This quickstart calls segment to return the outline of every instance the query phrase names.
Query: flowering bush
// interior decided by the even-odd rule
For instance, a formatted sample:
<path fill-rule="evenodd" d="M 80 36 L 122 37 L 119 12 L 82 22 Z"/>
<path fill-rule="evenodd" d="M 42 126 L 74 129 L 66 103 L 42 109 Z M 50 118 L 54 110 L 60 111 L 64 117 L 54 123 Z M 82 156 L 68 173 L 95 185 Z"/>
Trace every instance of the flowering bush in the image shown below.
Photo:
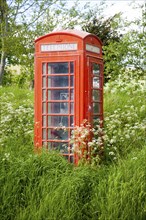
<path fill-rule="evenodd" d="M 3 93 L 1 96 L 1 114 L 0 133 L 1 136 L 0 143 L 3 147 L 4 146 L 9 143 L 18 143 L 22 144 L 29 143 L 27 144 L 32 143 L 33 127 L 33 106 L 29 98 L 28 100 L 26 94 L 26 99 L 22 101 L 21 105 L 19 105 L 14 101 L 15 97 L 14 93 L 11 92 L 7 93 Z"/>
<path fill-rule="evenodd" d="M 82 124 L 79 126 L 75 126 L 74 130 L 72 131 L 72 135 L 70 143 L 73 143 L 73 150 L 79 157 L 80 158 L 88 158 L 89 154 L 89 150 L 88 145 L 89 147 L 88 143 L 91 138 L 92 134 L 92 131 L 91 126 L 88 122 L 87 120 L 84 120 Z"/>
<path fill-rule="evenodd" d="M 128 151 L 133 147 L 141 147 L 141 143 L 144 142 L 145 136 L 145 120 L 139 120 L 139 119 L 135 111 L 132 107 L 133 106 L 127 106 L 127 109 L 125 106 L 125 110 L 123 113 L 120 108 L 116 110 L 115 111 L 112 115 L 107 115 L 105 118 L 105 122 L 104 137 L 106 146 L 107 154 L 116 161 L 118 155 L 124 154 L 129 152 Z"/>
<path fill-rule="evenodd" d="M 82 154 L 82 149 L 86 149 L 86 154 L 90 155 L 90 158 L 92 158 L 92 163 L 98 164 L 102 161 L 116 161 L 119 157 L 127 155 L 133 148 L 140 149 L 143 145 L 145 141 L 146 117 L 145 119 L 146 111 L 146 107 L 144 102 L 145 98 L 145 93 L 144 80 L 140 80 L 137 76 L 134 77 L 131 75 L 119 75 L 118 79 L 113 82 L 108 82 L 105 87 L 105 105 L 104 124 L 104 128 L 101 127 L 102 121 L 97 121 L 92 129 L 90 124 L 85 120 L 80 127 L 76 126 L 73 133 L 71 140 L 74 144 L 74 151 L 81 156 Z"/>
<path fill-rule="evenodd" d="M 109 82 L 105 87 L 105 96 L 106 100 L 105 107 L 104 130 L 104 138 L 105 152 L 108 159 L 116 160 L 120 156 L 125 155 L 134 148 L 141 148 L 145 142 L 146 116 L 145 96 L 146 90 L 145 85 L 145 81 L 140 79 L 136 76 L 133 76 L 129 71 L 129 75 L 125 74 L 119 75 L 117 79 L 113 82 Z M 111 97 L 107 100 L 109 95 Z"/>
<path fill-rule="evenodd" d="M 77 154 L 81 161 L 85 162 L 89 161 L 92 164 L 97 163 L 95 164 L 99 164 L 103 155 L 103 146 L 102 129 L 100 124 L 98 120 L 97 126 L 96 124 L 94 128 L 92 128 L 89 122 L 85 119 L 81 125 L 82 126 L 75 126 L 74 130 L 73 130 L 71 139 L 70 143 L 73 143 L 73 152 Z"/>
<path fill-rule="evenodd" d="M 137 75 L 132 72 L 129 71 L 118 75 L 116 79 L 107 83 L 104 88 L 104 92 L 106 93 L 108 92 L 113 93 L 126 92 L 128 95 L 133 94 L 137 94 L 137 92 L 146 92 L 145 81 L 145 79 L 140 78 L 139 75 Z"/>

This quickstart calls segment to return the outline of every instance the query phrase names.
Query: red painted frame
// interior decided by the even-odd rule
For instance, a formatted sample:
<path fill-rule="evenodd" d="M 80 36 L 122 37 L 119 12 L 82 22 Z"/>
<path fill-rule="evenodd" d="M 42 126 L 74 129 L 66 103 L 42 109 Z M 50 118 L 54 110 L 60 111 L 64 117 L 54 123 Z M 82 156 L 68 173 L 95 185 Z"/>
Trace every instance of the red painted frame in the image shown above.
<path fill-rule="evenodd" d="M 49 113 L 43 114 L 42 109 L 42 89 L 42 63 L 46 63 L 63 62 L 74 62 L 75 65 L 74 70 L 74 125 L 80 126 L 84 119 L 87 119 L 93 125 L 92 109 L 94 108 L 89 109 L 93 102 L 92 97 L 92 76 L 93 78 L 92 69 L 92 64 L 96 63 L 100 65 L 100 88 L 98 89 L 100 92 L 100 100 L 98 101 L 100 106 L 100 112 L 95 115 L 101 120 L 103 120 L 103 65 L 102 48 L 102 44 L 100 40 L 94 35 L 86 32 L 80 31 L 70 30 L 66 31 L 53 32 L 39 38 L 35 42 L 35 132 L 34 130 L 35 135 L 34 140 L 35 148 L 38 150 L 42 148 L 42 141 L 43 143 L 42 132 L 43 127 L 42 116 L 46 114 L 46 118 Z M 78 45 L 76 50 L 60 51 L 41 51 L 41 45 L 50 44 L 69 44 L 69 43 Z M 64 156 L 68 156 L 68 160 L 71 161 L 74 156 L 74 163 L 77 164 L 78 162 L 78 157 L 69 150 L 69 154 L 63 154 Z M 94 52 L 94 48 L 98 48 L 98 51 Z M 47 142 L 53 142 L 51 140 L 47 140 Z M 69 112 L 68 116 L 69 118 L 71 114 Z M 71 103 L 70 99 L 67 103 Z M 59 141 L 55 140 L 55 142 L 61 142 Z M 88 49 L 86 46 L 88 43 Z M 48 127 L 46 124 L 46 130 Z M 67 74 L 70 78 L 69 73 Z M 47 92 L 48 87 L 45 91 Z M 46 103 L 48 102 L 46 99 Z M 47 81 L 47 75 L 46 78 Z M 66 141 L 69 142 L 69 140 Z"/>

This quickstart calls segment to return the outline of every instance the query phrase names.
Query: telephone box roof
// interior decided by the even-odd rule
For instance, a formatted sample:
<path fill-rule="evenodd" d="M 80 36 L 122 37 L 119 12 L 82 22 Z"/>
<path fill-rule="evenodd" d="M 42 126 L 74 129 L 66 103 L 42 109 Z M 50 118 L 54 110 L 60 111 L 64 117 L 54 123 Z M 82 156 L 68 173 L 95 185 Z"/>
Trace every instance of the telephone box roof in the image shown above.
<path fill-rule="evenodd" d="M 67 30 L 54 31 L 45 35 L 42 36 L 36 39 L 35 42 L 37 42 L 42 39 L 50 36 L 53 35 L 63 34 L 76 36 L 82 39 L 84 39 L 88 36 L 93 36 L 97 38 L 101 44 L 102 46 L 102 42 L 101 41 L 96 35 L 83 31 L 71 29 L 67 29 Z"/>

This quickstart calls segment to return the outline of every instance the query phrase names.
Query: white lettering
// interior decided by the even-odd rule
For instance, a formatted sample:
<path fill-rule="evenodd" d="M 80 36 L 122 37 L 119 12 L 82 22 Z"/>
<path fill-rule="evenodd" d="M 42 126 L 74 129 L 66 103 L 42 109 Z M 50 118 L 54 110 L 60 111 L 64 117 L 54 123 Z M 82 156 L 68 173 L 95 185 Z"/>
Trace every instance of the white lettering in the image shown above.
<path fill-rule="evenodd" d="M 70 44 L 71 43 L 67 43 L 65 44 L 45 44 L 41 45 L 41 51 L 44 52 L 59 51 L 67 51 L 70 50 L 68 51 L 77 50 L 77 44 L 76 43 Z"/>
<path fill-rule="evenodd" d="M 99 55 L 100 51 L 100 48 L 99 47 L 87 44 L 86 45 L 86 50 L 91 52 L 98 53 Z"/>

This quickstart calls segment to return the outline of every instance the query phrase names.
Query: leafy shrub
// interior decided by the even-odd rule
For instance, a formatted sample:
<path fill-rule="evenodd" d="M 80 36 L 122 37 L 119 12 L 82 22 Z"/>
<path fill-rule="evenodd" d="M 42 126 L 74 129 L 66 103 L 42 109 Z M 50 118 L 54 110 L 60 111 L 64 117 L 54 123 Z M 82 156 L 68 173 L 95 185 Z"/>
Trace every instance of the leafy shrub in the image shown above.
<path fill-rule="evenodd" d="M 104 131 L 105 147 L 107 159 L 111 160 L 115 160 L 119 157 L 126 155 L 133 149 L 141 149 L 145 143 L 146 115 L 145 97 L 146 93 L 145 86 L 145 80 L 140 80 L 137 76 L 133 77 L 133 76 L 129 71 L 129 75 L 125 74 L 120 75 L 116 80 L 107 84 L 105 88 L 105 110 L 104 127 Z"/>
<path fill-rule="evenodd" d="M 31 101 L 27 96 L 25 93 L 25 98 L 19 100 L 18 104 L 15 95 L 13 92 L 9 92 L 5 93 L 5 91 L 1 96 L 1 118 L 0 131 L 1 137 L 0 142 L 2 146 L 14 143 L 20 144 L 18 145 L 32 143 L 33 131 L 33 105 Z"/>
<path fill-rule="evenodd" d="M 116 80 L 107 83 L 104 90 L 105 92 L 105 96 L 104 127 L 100 126 L 104 123 L 97 120 L 97 121 L 92 129 L 91 126 L 85 119 L 80 126 L 76 126 L 73 132 L 71 140 L 74 144 L 74 150 L 79 156 L 83 158 L 90 159 L 92 165 L 98 165 L 102 163 L 102 162 L 107 163 L 110 161 L 116 161 L 120 158 L 127 155 L 127 153 L 131 152 L 133 148 L 136 149 L 141 149 L 145 143 L 146 115 L 145 97 L 146 93 L 145 86 L 145 81 L 138 76 L 134 76 L 130 71 L 128 76 L 127 73 L 118 76 Z M 87 155 L 90 154 L 90 156 Z"/>

